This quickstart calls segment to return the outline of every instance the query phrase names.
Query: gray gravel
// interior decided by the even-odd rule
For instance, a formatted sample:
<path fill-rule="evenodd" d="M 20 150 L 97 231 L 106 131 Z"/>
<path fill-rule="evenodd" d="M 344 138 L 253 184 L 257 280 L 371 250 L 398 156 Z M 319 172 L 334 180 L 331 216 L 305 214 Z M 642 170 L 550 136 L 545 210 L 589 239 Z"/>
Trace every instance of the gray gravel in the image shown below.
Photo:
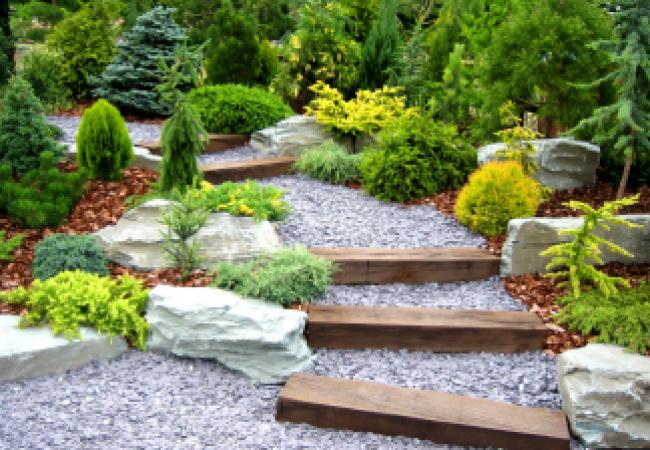
<path fill-rule="evenodd" d="M 215 162 L 220 162 L 255 159 L 263 157 L 268 157 L 268 155 L 259 152 L 250 147 L 239 147 L 222 152 L 210 154 L 205 154 L 199 157 L 199 161 L 204 164 Z"/>
<path fill-rule="evenodd" d="M 137 143 L 147 141 L 160 140 L 161 125 L 146 124 L 135 122 L 128 122 L 126 123 L 132 142 Z M 64 135 L 60 140 L 65 143 L 75 143 L 75 138 L 81 119 L 80 117 L 71 117 L 49 116 L 47 121 L 50 123 L 59 126 L 64 131 Z"/>
<path fill-rule="evenodd" d="M 215 363 L 131 351 L 116 360 L 96 363 L 66 373 L 26 381 L 2 384 L 0 395 L 0 449 L 33 448 L 71 449 L 76 448 L 128 449 L 135 448 L 260 448 L 373 449 L 451 448 L 413 439 L 322 429 L 305 425 L 276 423 L 274 417 L 276 396 L 279 388 L 275 386 L 258 386 Z M 462 355 L 439 355 L 416 352 L 392 352 L 379 350 L 358 352 L 346 351 L 319 351 L 314 373 L 355 379 L 374 380 L 409 387 L 432 388 L 521 404 L 557 407 L 558 399 L 553 373 L 554 362 L 542 354 L 529 353 L 512 356 L 476 354 Z"/>
<path fill-rule="evenodd" d="M 524 311 L 528 309 L 508 294 L 503 287 L 503 283 L 496 277 L 489 280 L 446 284 L 432 283 L 415 285 L 403 284 L 371 285 L 365 286 L 335 285 L 329 287 L 325 295 L 314 302 L 321 304 L 358 305 L 388 307 L 388 306 L 425 307 L 452 309 L 471 309 L 517 311 Z"/>
<path fill-rule="evenodd" d="M 272 184 L 287 191 L 285 198 L 294 209 L 287 219 L 279 224 L 279 230 L 286 244 L 302 244 L 308 246 L 337 247 L 368 247 L 401 248 L 443 247 L 450 246 L 475 247 L 485 245 L 484 238 L 470 231 L 455 220 L 444 216 L 436 208 L 429 206 L 412 206 L 406 207 L 398 204 L 382 202 L 360 191 L 324 183 L 299 175 L 294 175 L 265 179 L 262 184 Z"/>

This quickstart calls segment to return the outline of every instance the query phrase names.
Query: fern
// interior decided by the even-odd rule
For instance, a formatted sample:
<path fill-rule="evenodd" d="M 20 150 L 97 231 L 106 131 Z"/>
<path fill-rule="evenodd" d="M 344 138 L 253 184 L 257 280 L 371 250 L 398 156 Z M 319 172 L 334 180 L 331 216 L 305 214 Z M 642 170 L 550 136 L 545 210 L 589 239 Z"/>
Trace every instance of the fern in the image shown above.
<path fill-rule="evenodd" d="M 601 245 L 615 253 L 629 257 L 634 256 L 623 248 L 595 234 L 598 228 L 609 231 L 611 223 L 632 228 L 639 228 L 639 226 L 614 215 L 622 208 L 636 204 L 639 198 L 638 194 L 634 196 L 606 203 L 598 210 L 583 202 L 571 201 L 565 204 L 573 209 L 584 212 L 584 220 L 582 226 L 576 229 L 567 229 L 559 231 L 562 236 L 574 236 L 572 241 L 554 245 L 541 252 L 540 256 L 549 256 L 553 259 L 547 264 L 546 269 L 553 272 L 546 274 L 550 277 L 564 279 L 559 286 L 568 286 L 574 299 L 580 297 L 583 285 L 590 283 L 596 287 L 606 298 L 616 294 L 619 286 L 629 288 L 629 283 L 623 278 L 609 276 L 595 268 L 593 264 L 603 264 Z"/>

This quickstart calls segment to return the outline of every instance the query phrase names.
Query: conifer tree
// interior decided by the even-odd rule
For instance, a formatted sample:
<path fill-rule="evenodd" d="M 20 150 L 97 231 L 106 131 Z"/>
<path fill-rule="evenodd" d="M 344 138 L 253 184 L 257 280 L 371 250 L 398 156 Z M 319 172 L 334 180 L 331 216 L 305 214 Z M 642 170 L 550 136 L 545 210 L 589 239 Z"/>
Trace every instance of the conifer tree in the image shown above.
<path fill-rule="evenodd" d="M 366 41 L 362 50 L 361 73 L 361 83 L 363 88 L 374 90 L 383 87 L 387 82 L 391 72 L 397 66 L 401 48 L 404 44 L 399 28 L 399 21 L 397 17 L 398 0 L 381 0 L 379 7 L 379 15 L 373 23 Z"/>
<path fill-rule="evenodd" d="M 13 65 L 13 59 L 14 49 L 10 25 L 9 1 L 0 2 L 0 85 L 4 85 L 9 78 Z"/>
<path fill-rule="evenodd" d="M 637 168 L 642 167 L 647 171 L 650 166 L 650 0 L 619 0 L 613 13 L 616 25 L 616 39 L 595 43 L 598 47 L 610 49 L 610 56 L 616 66 L 609 74 L 588 86 L 594 86 L 613 81 L 617 94 L 615 102 L 595 110 L 592 116 L 580 122 L 573 132 L 577 132 L 589 128 L 595 130 L 592 139 L 625 162 L 617 193 L 617 198 L 623 198 L 633 164 L 636 160 Z"/>
<path fill-rule="evenodd" d="M 230 0 L 224 0 L 215 13 L 213 24 L 210 28 L 209 33 L 210 40 L 206 51 L 208 79 L 213 84 L 235 83 L 253 85 L 260 72 L 260 45 L 256 36 L 257 23 L 255 19 L 248 16 L 243 12 L 234 8 Z"/>
<path fill-rule="evenodd" d="M 95 80 L 97 87 L 93 92 L 95 96 L 104 98 L 116 105 L 125 109 L 146 114 L 159 115 L 169 115 L 172 111 L 172 105 L 164 103 L 155 89 L 163 80 L 165 74 L 159 65 L 161 60 L 169 65 L 173 63 L 176 46 L 186 39 L 185 31 L 172 19 L 176 9 L 158 6 L 137 18 L 134 27 L 123 35 L 123 42 L 118 44 L 118 52 L 106 69 L 99 80 Z"/>
<path fill-rule="evenodd" d="M 39 167 L 42 152 L 49 151 L 56 157 L 60 156 L 62 152 L 61 146 L 52 138 L 52 134 L 43 112 L 43 108 L 28 82 L 18 77 L 14 77 L 10 82 L 3 100 L 4 107 L 0 116 L 0 163 L 10 163 L 15 171 L 20 174 Z"/>

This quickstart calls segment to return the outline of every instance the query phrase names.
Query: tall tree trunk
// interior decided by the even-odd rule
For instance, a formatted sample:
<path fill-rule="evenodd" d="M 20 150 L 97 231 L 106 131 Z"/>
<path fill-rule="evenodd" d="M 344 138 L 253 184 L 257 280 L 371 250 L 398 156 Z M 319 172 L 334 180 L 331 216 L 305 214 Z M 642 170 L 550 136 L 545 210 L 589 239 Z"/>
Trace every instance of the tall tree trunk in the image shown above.
<path fill-rule="evenodd" d="M 618 188 L 617 195 L 617 199 L 620 199 L 624 196 L 628 181 L 632 163 L 634 158 L 634 152 L 632 149 L 629 153 L 626 158 L 622 177 Z"/>

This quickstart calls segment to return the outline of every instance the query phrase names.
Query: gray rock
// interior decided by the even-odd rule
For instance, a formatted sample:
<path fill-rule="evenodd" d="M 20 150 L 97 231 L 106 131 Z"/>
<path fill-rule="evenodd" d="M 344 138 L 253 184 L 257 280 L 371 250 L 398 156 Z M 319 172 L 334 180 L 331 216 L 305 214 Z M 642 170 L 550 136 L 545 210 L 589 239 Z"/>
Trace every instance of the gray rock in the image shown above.
<path fill-rule="evenodd" d="M 239 371 L 261 383 L 278 383 L 284 381 L 291 373 L 305 369 L 312 364 L 312 356 L 303 335 L 307 316 L 303 312 L 285 309 L 277 305 L 258 300 L 246 299 L 232 292 L 211 288 L 183 288 L 160 285 L 151 291 L 146 317 L 152 329 L 148 344 L 149 349 L 186 357 L 215 359 L 231 369 Z"/>
<path fill-rule="evenodd" d="M 582 225 L 582 218 L 524 218 L 510 220 L 508 225 L 507 238 L 502 250 L 501 269 L 501 276 L 517 275 L 527 273 L 544 272 L 546 264 L 552 259 L 538 254 L 553 244 L 570 241 L 571 236 L 559 236 L 559 230 L 577 228 Z M 601 246 L 603 261 L 608 262 L 638 263 L 645 262 L 650 262 L 650 215 L 626 215 L 622 217 L 631 222 L 643 226 L 639 228 L 629 228 L 618 225 L 610 225 L 611 231 L 597 230 L 598 235 L 611 241 L 629 251 L 634 257 L 630 258 L 612 252 Z"/>
<path fill-rule="evenodd" d="M 588 447 L 599 448 L 650 448 L 650 358 L 637 354 L 628 353 L 622 348 L 614 345 L 598 344 L 590 344 L 583 348 L 570 350 L 562 354 L 558 359 L 559 387 L 562 400 L 562 407 L 568 417 L 572 430 Z"/>
<path fill-rule="evenodd" d="M 0 382 L 35 377 L 51 373 L 63 372 L 69 369 L 76 368 L 95 360 L 109 359 L 118 356 L 127 350 L 127 346 L 123 338 L 114 336 L 111 340 L 105 335 L 100 335 L 88 328 L 81 328 L 81 340 L 69 340 L 63 337 L 55 337 L 48 326 L 22 329 L 18 328 L 20 316 L 0 315 Z"/>
<path fill-rule="evenodd" d="M 543 184 L 551 188 L 560 190 L 576 188 L 595 183 L 596 179 L 596 171 L 600 158 L 600 148 L 590 143 L 566 138 L 558 138 L 554 139 L 543 139 L 531 141 L 535 147 L 535 160 L 539 168 L 534 176 Z M 482 165 L 487 162 L 498 158 L 496 153 L 505 148 L 505 143 L 495 143 L 479 148 L 478 153 L 478 163 Z"/>
<path fill-rule="evenodd" d="M 140 270 L 152 270 L 169 267 L 169 262 L 164 258 L 162 233 L 166 228 L 161 222 L 161 214 L 170 204 L 168 200 L 157 199 L 148 202 L 126 212 L 116 225 L 109 226 L 94 234 L 100 246 L 104 249 L 108 260 Z M 204 267 L 208 268 L 220 261 L 249 261 L 265 253 L 281 248 L 281 240 L 273 225 L 267 221 L 256 222 L 248 217 L 236 217 L 226 213 L 216 213 L 209 216 L 207 221 L 194 238 L 198 240 L 204 261 Z"/>
<path fill-rule="evenodd" d="M 161 156 L 151 153 L 147 148 L 136 146 L 133 147 L 135 157 L 129 167 L 136 167 L 155 171 L 159 171 L 162 158 Z M 76 144 L 67 144 L 67 149 L 64 153 L 65 158 L 69 161 L 76 161 Z"/>
<path fill-rule="evenodd" d="M 275 125 L 253 133 L 251 136 L 250 145 L 254 149 L 263 153 L 275 155 L 285 155 L 298 156 L 303 149 L 320 144 L 329 139 L 334 139 L 334 134 L 323 127 L 317 124 L 314 117 L 303 115 L 296 115 L 279 122 Z"/>

